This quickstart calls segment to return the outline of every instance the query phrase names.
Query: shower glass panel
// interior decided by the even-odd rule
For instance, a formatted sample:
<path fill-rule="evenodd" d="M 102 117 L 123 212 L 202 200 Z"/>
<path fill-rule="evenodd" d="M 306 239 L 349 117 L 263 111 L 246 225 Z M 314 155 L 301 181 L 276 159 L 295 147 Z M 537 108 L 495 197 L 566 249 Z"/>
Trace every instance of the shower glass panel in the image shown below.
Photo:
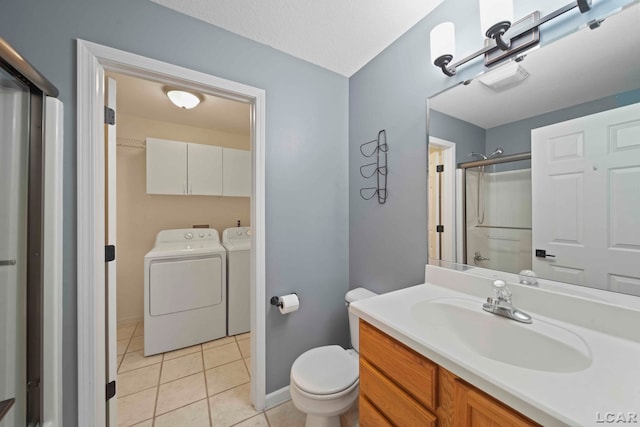
<path fill-rule="evenodd" d="M 465 225 L 466 263 L 485 268 L 516 273 L 525 269 L 531 269 L 532 250 L 531 215 L 531 160 L 519 160 L 510 162 L 465 168 L 464 180 L 465 184 Z"/>
<path fill-rule="evenodd" d="M 27 325 L 26 305 L 27 291 L 27 223 L 29 143 L 30 89 L 20 81 L 0 67 L 0 201 L 0 284 L 0 427 L 26 426 L 27 389 L 26 347 Z"/>

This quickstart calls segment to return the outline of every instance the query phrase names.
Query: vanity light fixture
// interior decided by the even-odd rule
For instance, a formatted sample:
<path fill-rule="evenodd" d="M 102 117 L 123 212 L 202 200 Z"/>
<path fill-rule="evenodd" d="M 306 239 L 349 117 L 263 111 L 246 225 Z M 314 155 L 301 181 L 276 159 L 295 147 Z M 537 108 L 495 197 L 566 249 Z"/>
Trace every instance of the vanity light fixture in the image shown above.
<path fill-rule="evenodd" d="M 510 39 L 505 40 L 503 37 L 506 32 L 510 28 L 513 21 L 513 0 L 479 0 L 479 4 L 481 31 L 485 37 L 495 40 L 496 45 L 503 50 L 508 50 L 510 47 Z"/>
<path fill-rule="evenodd" d="M 529 77 L 529 73 L 522 66 L 519 62 L 511 61 L 479 76 L 477 80 L 489 88 L 497 92 L 510 88 L 517 85 Z"/>
<path fill-rule="evenodd" d="M 191 109 L 197 106 L 201 101 L 201 97 L 193 93 L 181 90 L 171 89 L 165 89 L 166 94 L 169 99 L 173 104 L 182 109 Z"/>
<path fill-rule="evenodd" d="M 581 13 L 589 12 L 592 0 L 576 0 L 542 17 L 538 11 L 532 13 L 514 23 L 511 22 L 513 13 L 512 0 L 479 0 L 481 25 L 486 37 L 483 48 L 452 64 L 454 54 L 454 48 L 450 47 L 451 51 L 443 50 L 442 46 L 455 44 L 453 24 L 449 23 L 438 24 L 431 32 L 431 55 L 434 65 L 441 69 L 446 76 L 454 76 L 458 67 L 482 55 L 485 59 L 485 66 L 489 66 L 512 56 L 521 51 L 529 48 L 538 44 L 540 39 L 539 26 L 577 7 Z M 444 24 L 450 24 L 451 28 L 448 26 L 440 27 Z"/>

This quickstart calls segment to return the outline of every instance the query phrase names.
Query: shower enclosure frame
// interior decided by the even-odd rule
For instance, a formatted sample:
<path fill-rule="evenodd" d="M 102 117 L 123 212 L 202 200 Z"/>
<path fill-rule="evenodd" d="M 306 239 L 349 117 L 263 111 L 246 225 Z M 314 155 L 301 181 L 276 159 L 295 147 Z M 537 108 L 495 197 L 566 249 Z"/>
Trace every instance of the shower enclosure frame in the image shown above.
<path fill-rule="evenodd" d="M 60 257 L 48 250 L 56 248 L 61 226 L 61 206 L 51 201 L 51 191 L 59 190 L 58 181 L 61 177 L 58 169 L 61 160 L 57 137 L 61 138 L 60 122 L 45 121 L 47 112 L 51 111 L 54 120 L 61 119 L 61 104 L 50 103 L 48 97 L 54 98 L 58 96 L 58 89 L 4 40 L 0 37 L 0 66 L 27 87 L 29 99 L 28 136 L 27 206 L 26 269 L 26 376 L 25 415 L 27 425 L 43 425 L 49 422 L 59 422 L 61 418 L 60 405 L 61 385 L 50 383 L 59 381 L 60 369 L 59 344 L 50 345 L 51 341 L 59 338 L 60 307 L 53 305 L 59 302 L 57 289 L 61 282 Z M 45 137 L 51 136 L 51 148 L 45 154 Z M 10 409 L 10 404 L 4 413 Z"/>
<path fill-rule="evenodd" d="M 496 157 L 480 160 L 459 163 L 457 167 L 462 170 L 461 178 L 462 182 L 460 187 L 462 192 L 466 192 L 466 169 L 483 166 L 488 166 L 505 163 L 527 160 L 531 160 L 531 152 L 524 152 L 515 154 Z M 467 197 L 462 197 L 462 228 L 461 232 L 462 238 L 462 263 L 468 264 L 467 253 L 467 201 Z"/>

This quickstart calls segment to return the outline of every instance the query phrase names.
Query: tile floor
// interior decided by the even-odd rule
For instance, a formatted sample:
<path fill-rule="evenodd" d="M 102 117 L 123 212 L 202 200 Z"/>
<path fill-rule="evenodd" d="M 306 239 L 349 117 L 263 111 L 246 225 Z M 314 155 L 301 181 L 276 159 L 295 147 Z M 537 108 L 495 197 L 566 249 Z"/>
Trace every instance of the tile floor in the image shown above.
<path fill-rule="evenodd" d="M 305 418 L 304 414 L 297 410 L 290 401 L 263 412 L 255 411 L 250 402 L 250 333 L 220 339 L 199 345 L 148 357 L 143 355 L 143 322 L 118 326 L 118 375 L 117 379 L 118 407 L 118 426 L 154 427 L 224 427 L 228 426 L 247 427 L 303 427 Z M 357 426 L 357 406 L 342 417 L 342 426 Z"/>

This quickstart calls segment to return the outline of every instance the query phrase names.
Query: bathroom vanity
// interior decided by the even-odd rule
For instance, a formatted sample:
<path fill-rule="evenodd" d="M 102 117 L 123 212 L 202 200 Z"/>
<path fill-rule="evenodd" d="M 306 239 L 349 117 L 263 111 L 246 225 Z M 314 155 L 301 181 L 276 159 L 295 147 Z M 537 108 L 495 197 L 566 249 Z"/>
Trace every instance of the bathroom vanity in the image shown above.
<path fill-rule="evenodd" d="M 514 284 L 509 276 L 504 277 L 512 292 L 513 305 L 532 315 L 532 324 L 521 323 L 482 310 L 482 302 L 493 294 L 492 279 L 474 274 L 428 265 L 426 271 L 427 283 L 392 292 L 351 304 L 350 309 L 360 317 L 360 419 L 363 426 L 393 425 L 456 426 L 486 425 L 509 426 L 534 426 L 595 425 L 608 413 L 632 419 L 640 412 L 640 329 L 640 306 L 636 298 L 600 292 L 572 295 L 559 284 L 544 282 L 537 288 Z"/>
<path fill-rule="evenodd" d="M 361 351 L 360 356 L 360 420 L 363 427 L 392 425 L 409 426 L 477 426 L 481 425 L 504 426 L 538 426 L 538 424 L 480 390 L 361 319 L 360 324 Z M 394 421 L 391 425 L 388 420 Z"/>

